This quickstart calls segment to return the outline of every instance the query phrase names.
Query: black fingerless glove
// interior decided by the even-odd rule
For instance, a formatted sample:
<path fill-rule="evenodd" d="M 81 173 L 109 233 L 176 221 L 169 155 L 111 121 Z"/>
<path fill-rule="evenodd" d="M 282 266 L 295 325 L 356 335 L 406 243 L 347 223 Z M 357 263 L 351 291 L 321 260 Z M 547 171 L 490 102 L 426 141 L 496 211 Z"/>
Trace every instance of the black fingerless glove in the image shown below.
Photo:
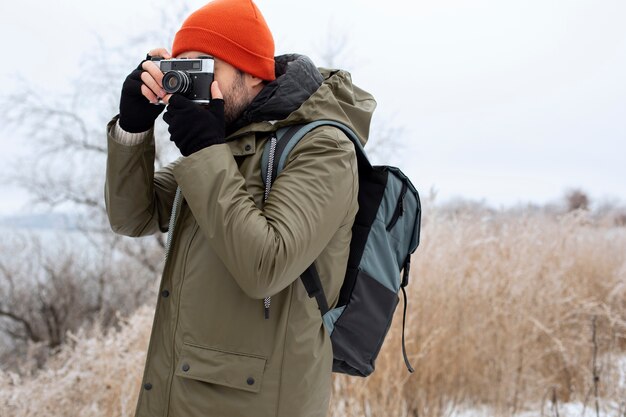
<path fill-rule="evenodd" d="M 184 156 L 188 156 L 202 149 L 215 144 L 225 143 L 224 101 L 220 99 L 211 99 L 207 109 L 179 94 L 173 94 L 169 101 L 168 108 L 162 119 L 169 125 L 170 138 L 176 145 Z"/>
<path fill-rule="evenodd" d="M 153 104 L 141 93 L 141 87 L 143 83 L 140 77 L 143 70 L 141 66 L 147 59 L 140 63 L 138 67 L 128 75 L 123 84 L 120 102 L 120 112 L 119 123 L 121 128 L 128 132 L 135 133 L 144 132 L 152 128 L 156 119 L 165 107 L 163 104 Z"/>

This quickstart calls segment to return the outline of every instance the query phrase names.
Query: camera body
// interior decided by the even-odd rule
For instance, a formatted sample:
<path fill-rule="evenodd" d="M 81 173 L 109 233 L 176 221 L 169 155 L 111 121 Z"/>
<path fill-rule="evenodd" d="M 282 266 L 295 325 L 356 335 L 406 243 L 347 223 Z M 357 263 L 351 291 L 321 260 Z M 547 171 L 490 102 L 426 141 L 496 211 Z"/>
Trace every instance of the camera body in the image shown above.
<path fill-rule="evenodd" d="M 213 57 L 207 56 L 201 56 L 197 58 L 164 59 L 157 57 L 152 57 L 151 61 L 158 65 L 160 69 L 164 74 L 163 81 L 163 89 L 169 94 L 178 93 L 199 104 L 208 104 L 211 99 L 211 93 L 210 88 L 214 78 L 214 61 Z"/>

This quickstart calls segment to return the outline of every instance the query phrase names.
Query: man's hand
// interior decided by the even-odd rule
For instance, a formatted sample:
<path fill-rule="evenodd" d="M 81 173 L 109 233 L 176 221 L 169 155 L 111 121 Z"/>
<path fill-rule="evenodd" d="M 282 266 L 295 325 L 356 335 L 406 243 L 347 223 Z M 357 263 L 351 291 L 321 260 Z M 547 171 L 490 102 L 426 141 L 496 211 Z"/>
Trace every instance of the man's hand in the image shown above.
<path fill-rule="evenodd" d="M 155 63 L 146 59 L 132 72 L 128 75 L 123 85 L 120 101 L 120 115 L 119 122 L 122 129 L 128 132 L 135 133 L 147 131 L 154 125 L 154 122 L 164 108 L 163 104 L 158 104 L 158 98 L 165 99 L 169 97 L 163 89 L 162 84 L 163 74 Z M 161 57 L 169 60 L 171 56 L 165 48 L 160 48 L 149 51 L 148 55 Z"/>
<path fill-rule="evenodd" d="M 212 98 L 208 106 L 204 107 L 199 105 L 179 94 L 175 94 L 165 98 L 169 104 L 163 118 L 165 122 L 169 124 L 170 140 L 174 141 L 183 156 L 188 156 L 208 146 L 225 142 L 224 102 L 223 97 L 216 80 L 211 85 L 211 94 Z"/>

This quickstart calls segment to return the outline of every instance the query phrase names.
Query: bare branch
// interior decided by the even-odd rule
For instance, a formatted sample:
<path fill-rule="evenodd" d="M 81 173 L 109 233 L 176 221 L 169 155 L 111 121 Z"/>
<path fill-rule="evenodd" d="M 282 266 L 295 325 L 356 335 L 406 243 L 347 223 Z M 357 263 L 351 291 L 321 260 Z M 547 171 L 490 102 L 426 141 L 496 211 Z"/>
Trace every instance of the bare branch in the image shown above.
<path fill-rule="evenodd" d="M 41 338 L 37 335 L 28 319 L 19 315 L 16 313 L 7 309 L 0 307 L 0 316 L 6 318 L 10 319 L 15 322 L 20 324 L 26 333 L 30 341 L 37 342 L 41 341 Z"/>

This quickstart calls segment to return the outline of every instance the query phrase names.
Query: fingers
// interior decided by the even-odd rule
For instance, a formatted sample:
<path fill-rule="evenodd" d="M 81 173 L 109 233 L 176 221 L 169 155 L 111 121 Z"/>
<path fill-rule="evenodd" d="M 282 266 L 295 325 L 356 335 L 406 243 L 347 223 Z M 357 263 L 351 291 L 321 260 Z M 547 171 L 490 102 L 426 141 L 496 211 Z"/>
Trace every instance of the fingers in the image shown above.
<path fill-rule="evenodd" d="M 172 99 L 173 94 L 168 94 L 161 98 L 163 103 L 168 104 L 169 104 L 171 97 Z"/>
<path fill-rule="evenodd" d="M 158 88 L 162 89 L 162 85 L 163 73 L 160 69 L 154 62 L 150 61 L 146 61 L 142 63 L 142 68 L 145 72 L 144 74 L 150 75 L 150 78 L 155 81 Z M 158 91 L 153 90 L 158 96 Z M 152 89 L 152 85 L 148 85 L 151 89 Z M 163 95 L 166 93 L 164 91 Z M 142 79 L 143 81 L 143 76 Z"/>
<path fill-rule="evenodd" d="M 141 67 L 143 71 L 140 78 L 143 83 L 141 90 L 142 94 L 151 102 L 156 104 L 160 98 L 164 104 L 168 104 L 171 97 L 171 94 L 166 93 L 162 86 L 163 74 L 158 65 L 151 61 L 147 60 L 142 63 Z M 173 57 L 166 48 L 156 48 L 149 51 L 148 55 L 152 57 L 160 57 L 166 59 L 170 59 Z"/>
<path fill-rule="evenodd" d="M 148 88 L 145 84 L 141 84 L 141 92 L 144 97 L 148 99 L 151 103 L 155 104 L 158 103 L 158 98 L 154 93 L 153 91 Z"/>
<path fill-rule="evenodd" d="M 162 76 L 155 78 L 151 72 L 145 71 L 141 72 L 141 78 L 143 85 L 147 87 L 156 97 L 162 98 L 167 94 L 162 87 L 161 81 L 163 77 L 161 71 L 157 68 L 158 73 Z M 148 62 L 146 62 L 142 65 L 149 67 Z M 151 61 L 150 64 L 155 65 L 151 63 Z M 149 98 L 148 96 L 145 97 Z"/>
<path fill-rule="evenodd" d="M 172 57 L 170 53 L 164 48 L 157 48 L 149 51 L 148 55 L 152 56 L 153 57 L 160 57 L 166 59 L 171 59 Z"/>
<path fill-rule="evenodd" d="M 141 79 L 144 85 L 142 87 L 142 94 L 153 103 L 157 102 L 159 98 L 163 98 L 166 94 L 162 87 L 163 74 L 158 66 L 153 61 L 143 61 L 142 66 L 143 71 L 141 74 Z M 156 56 L 152 54 L 164 54 L 169 57 L 169 53 L 163 48 L 152 50 L 148 53 L 152 56 Z"/>
<path fill-rule="evenodd" d="M 223 95 L 220 89 L 217 81 L 213 81 L 211 85 L 211 97 L 214 99 L 223 99 Z"/>

